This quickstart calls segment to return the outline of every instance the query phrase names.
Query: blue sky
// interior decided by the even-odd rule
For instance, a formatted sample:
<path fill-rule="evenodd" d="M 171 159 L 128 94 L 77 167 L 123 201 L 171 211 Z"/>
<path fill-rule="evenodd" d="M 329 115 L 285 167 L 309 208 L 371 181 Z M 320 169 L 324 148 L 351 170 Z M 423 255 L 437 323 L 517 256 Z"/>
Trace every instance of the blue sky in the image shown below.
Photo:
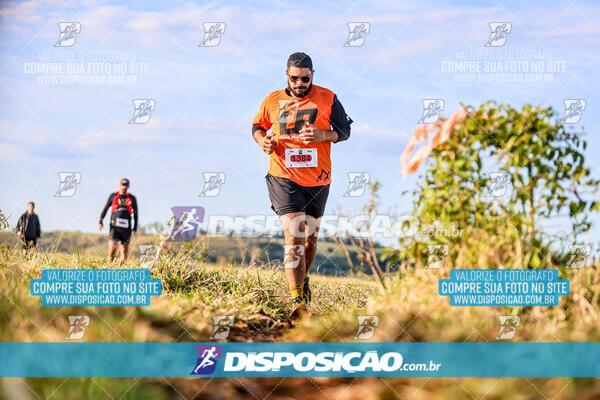
<path fill-rule="evenodd" d="M 411 3 L 389 2 L 245 2 L 241 5 L 229 2 L 171 2 L 35 1 L 3 3 L 0 21 L 0 104 L 0 154 L 2 194 L 0 207 L 13 226 L 29 200 L 36 202 L 44 230 L 67 230 L 96 231 L 98 216 L 109 192 L 116 190 L 120 177 L 127 176 L 132 182 L 131 190 L 138 198 L 142 223 L 169 220 L 172 205 L 201 205 L 210 214 L 246 215 L 271 213 L 264 177 L 269 160 L 250 137 L 251 122 L 266 94 L 285 87 L 284 68 L 289 53 L 303 50 L 314 59 L 315 83 L 335 91 L 354 123 L 350 141 L 332 145 L 333 176 L 327 212 L 334 213 L 340 206 L 348 213 L 359 212 L 367 197 L 342 197 L 348 185 L 347 172 L 366 171 L 384 184 L 381 193 L 382 208 L 405 214 L 411 211 L 410 198 L 401 197 L 402 190 L 415 188 L 418 173 L 406 178 L 399 175 L 401 154 L 422 113 L 421 99 L 442 98 L 445 102 L 443 117 L 454 113 L 460 102 L 477 105 L 489 99 L 502 100 L 517 107 L 524 104 L 551 105 L 563 113 L 563 99 L 586 99 L 586 109 L 575 128 L 586 127 L 588 163 L 598 175 L 600 80 L 597 66 L 600 59 L 600 5 L 580 2 L 417 2 Z M 50 74 L 39 71 L 40 63 L 53 57 L 87 57 L 92 61 L 115 53 L 139 64 L 125 66 L 135 82 L 118 84 L 57 84 L 45 80 Z M 534 83 L 486 81 L 482 83 L 446 70 L 442 65 L 464 60 L 482 63 L 488 57 L 512 57 L 530 66 L 536 57 L 546 65 L 547 81 Z M 227 179 L 218 197 L 198 198 L 203 188 L 203 172 L 223 171 Z M 54 197 L 59 185 L 58 172 L 79 171 L 82 179 L 74 197 Z M 148 124 L 127 124 L 133 114 L 133 99 L 156 99 L 156 107 Z M 483 47 L 490 35 L 490 21 L 510 22 L 512 29 L 503 47 Z M 55 47 L 59 33 L 59 22 L 81 22 L 81 31 L 72 47 Z M 204 35 L 203 22 L 225 22 L 226 29 L 217 47 L 199 47 Z M 370 29 L 362 46 L 345 48 L 349 22 L 369 22 Z M 95 76 L 103 75 L 85 62 L 83 66 Z M 550 229 L 561 229 L 561 222 L 553 221 Z M 557 71 L 548 71 L 549 65 L 561 66 Z"/>

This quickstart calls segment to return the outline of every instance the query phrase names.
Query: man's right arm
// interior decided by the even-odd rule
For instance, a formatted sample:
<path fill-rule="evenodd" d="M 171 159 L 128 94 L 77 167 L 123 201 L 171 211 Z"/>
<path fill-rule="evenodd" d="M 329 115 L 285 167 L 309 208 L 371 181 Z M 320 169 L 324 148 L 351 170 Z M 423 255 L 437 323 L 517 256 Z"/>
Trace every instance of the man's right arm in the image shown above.
<path fill-rule="evenodd" d="M 26 214 L 23 214 L 19 219 L 16 227 L 16 231 L 18 235 L 21 234 L 24 229 L 24 215 Z"/>
<path fill-rule="evenodd" d="M 111 205 L 114 197 L 114 193 L 111 193 L 108 198 L 106 203 L 101 213 L 100 217 L 99 224 L 103 224 L 103 220 L 106 215 L 108 209 Z"/>
<path fill-rule="evenodd" d="M 267 135 L 264 129 L 254 124 L 252 128 L 253 132 L 253 138 L 265 153 L 270 155 L 275 149 L 278 143 L 274 140 L 272 135 Z"/>
<path fill-rule="evenodd" d="M 268 154 L 272 153 L 275 147 L 275 143 L 272 139 L 272 135 L 267 135 L 266 132 L 271 128 L 272 124 L 269 109 L 271 103 L 269 94 L 263 101 L 257 114 L 253 120 L 252 127 L 252 135 L 255 141 L 261 148 L 264 152 Z"/>
<path fill-rule="evenodd" d="M 257 144 L 261 145 L 262 140 L 266 135 L 266 131 L 261 127 L 257 125 L 253 124 L 252 127 L 252 133 L 253 137 Z"/>

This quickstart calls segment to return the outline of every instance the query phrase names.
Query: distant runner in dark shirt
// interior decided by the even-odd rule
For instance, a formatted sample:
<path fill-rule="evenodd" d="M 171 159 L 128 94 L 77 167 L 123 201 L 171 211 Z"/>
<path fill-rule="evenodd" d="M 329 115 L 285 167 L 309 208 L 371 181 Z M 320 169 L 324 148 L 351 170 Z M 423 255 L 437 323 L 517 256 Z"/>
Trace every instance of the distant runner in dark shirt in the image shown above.
<path fill-rule="evenodd" d="M 129 179 L 123 178 L 120 183 L 120 190 L 110 194 L 100 216 L 99 229 L 101 232 L 103 228 L 103 220 L 109 208 L 111 209 L 110 222 L 110 238 L 108 252 L 108 261 L 113 260 L 117 244 L 120 243 L 120 265 L 126 261 L 128 253 L 128 246 L 132 235 L 135 235 L 139 219 L 138 214 L 137 200 L 132 194 L 128 193 L 129 183 Z"/>
<path fill-rule="evenodd" d="M 35 249 L 41 237 L 41 227 L 38 215 L 34 213 L 35 206 L 34 202 L 29 202 L 27 211 L 19 219 L 17 225 L 17 235 L 23 240 L 23 250 Z"/>

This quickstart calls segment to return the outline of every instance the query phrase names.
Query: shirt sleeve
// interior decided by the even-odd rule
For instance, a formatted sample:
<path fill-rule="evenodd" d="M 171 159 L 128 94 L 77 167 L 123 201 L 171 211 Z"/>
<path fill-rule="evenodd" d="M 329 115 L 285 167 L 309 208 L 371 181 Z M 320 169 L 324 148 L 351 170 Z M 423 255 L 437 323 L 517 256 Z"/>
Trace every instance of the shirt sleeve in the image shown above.
<path fill-rule="evenodd" d="M 40 238 L 41 236 L 41 226 L 40 221 L 38 216 L 36 216 L 37 223 L 36 230 L 36 238 Z"/>
<path fill-rule="evenodd" d="M 107 201 L 101 213 L 99 222 L 100 222 L 101 225 L 109 207 L 111 206 L 113 199 L 114 193 L 111 193 L 109 196 Z"/>
<path fill-rule="evenodd" d="M 346 113 L 341 103 L 335 94 L 333 99 L 330 117 L 330 122 L 333 129 L 338 135 L 338 139 L 335 143 L 347 140 L 350 136 L 351 127 L 349 126 L 354 122 Z"/>
<path fill-rule="evenodd" d="M 253 128 L 252 133 L 256 132 L 255 126 L 262 129 L 266 132 L 271 128 L 272 124 L 269 113 L 269 95 L 263 101 L 260 107 L 259 111 L 255 117 L 252 124 Z"/>
<path fill-rule="evenodd" d="M 23 214 L 19 219 L 17 224 L 16 231 L 19 232 L 23 232 L 24 230 L 24 218 L 25 214 Z"/>
<path fill-rule="evenodd" d="M 139 215 L 138 212 L 137 200 L 135 196 L 132 195 L 131 197 L 132 201 L 132 205 L 134 216 L 134 225 L 132 229 L 132 230 L 137 231 Z"/>

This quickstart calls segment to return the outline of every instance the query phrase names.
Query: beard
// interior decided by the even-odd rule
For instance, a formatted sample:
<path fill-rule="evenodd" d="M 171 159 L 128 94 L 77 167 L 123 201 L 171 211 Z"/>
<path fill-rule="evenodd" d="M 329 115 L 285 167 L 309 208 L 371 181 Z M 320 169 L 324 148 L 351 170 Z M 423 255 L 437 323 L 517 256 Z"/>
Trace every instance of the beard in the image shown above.
<path fill-rule="evenodd" d="M 297 84 L 296 88 L 290 86 L 289 79 L 288 81 L 288 87 L 291 93 L 296 97 L 305 97 L 309 92 L 312 86 L 312 81 L 309 85 L 302 83 Z"/>

